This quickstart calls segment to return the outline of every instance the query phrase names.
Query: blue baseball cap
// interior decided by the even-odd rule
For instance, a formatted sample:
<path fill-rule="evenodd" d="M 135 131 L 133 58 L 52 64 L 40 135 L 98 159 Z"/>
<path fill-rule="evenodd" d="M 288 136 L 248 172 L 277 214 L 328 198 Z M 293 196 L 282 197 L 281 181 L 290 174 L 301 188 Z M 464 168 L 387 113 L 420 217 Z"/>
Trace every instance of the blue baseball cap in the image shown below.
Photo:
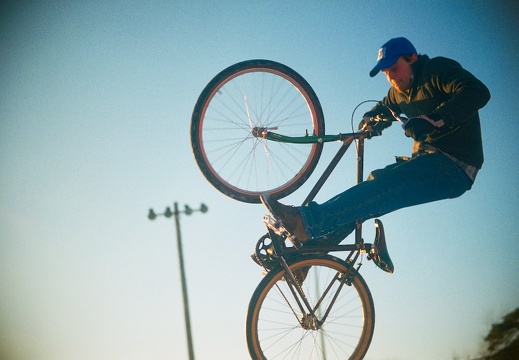
<path fill-rule="evenodd" d="M 377 63 L 374 68 L 370 72 L 370 76 L 373 77 L 378 74 L 380 70 L 389 68 L 394 65 L 401 56 L 406 54 L 410 54 L 417 53 L 416 49 L 411 42 L 407 39 L 403 37 L 397 37 L 399 38 L 394 38 L 385 43 L 378 51 Z"/>

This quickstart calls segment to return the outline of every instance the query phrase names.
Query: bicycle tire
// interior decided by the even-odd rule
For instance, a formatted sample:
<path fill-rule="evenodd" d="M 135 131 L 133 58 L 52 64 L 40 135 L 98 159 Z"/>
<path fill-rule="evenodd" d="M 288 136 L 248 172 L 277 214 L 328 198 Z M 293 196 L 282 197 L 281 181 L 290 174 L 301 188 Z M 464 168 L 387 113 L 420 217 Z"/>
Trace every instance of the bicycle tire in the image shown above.
<path fill-rule="evenodd" d="M 328 317 L 319 329 L 304 329 L 299 322 L 304 317 L 294 304 L 294 299 L 284 278 L 286 272 L 281 267 L 271 270 L 260 283 L 256 289 L 249 304 L 246 325 L 246 334 L 249 353 L 254 360 L 290 359 L 325 359 L 330 360 L 363 359 L 368 349 L 373 335 L 375 320 L 374 304 L 368 286 L 362 277 L 344 261 L 333 256 L 323 255 L 298 257 L 288 263 L 292 272 L 311 266 L 302 288 L 312 307 L 316 305 L 316 300 L 329 282 L 338 284 L 339 280 L 331 280 L 335 274 L 347 274 L 352 270 L 354 276 L 350 286 L 344 283 Z M 330 292 L 322 303 L 325 310 L 334 292 Z"/>
<path fill-rule="evenodd" d="M 191 141 L 194 157 L 205 178 L 217 189 L 224 194 L 236 200 L 251 203 L 260 203 L 259 196 L 268 193 L 279 199 L 292 193 L 306 181 L 317 165 L 322 151 L 323 143 L 307 144 L 291 144 L 272 141 L 252 135 L 252 127 L 269 128 L 276 127 L 281 134 L 291 136 L 303 136 L 309 134 L 323 135 L 325 129 L 323 112 L 319 101 L 314 91 L 305 79 L 294 70 L 283 64 L 268 60 L 248 60 L 233 65 L 223 70 L 210 81 L 199 96 L 193 111 L 191 121 Z"/>

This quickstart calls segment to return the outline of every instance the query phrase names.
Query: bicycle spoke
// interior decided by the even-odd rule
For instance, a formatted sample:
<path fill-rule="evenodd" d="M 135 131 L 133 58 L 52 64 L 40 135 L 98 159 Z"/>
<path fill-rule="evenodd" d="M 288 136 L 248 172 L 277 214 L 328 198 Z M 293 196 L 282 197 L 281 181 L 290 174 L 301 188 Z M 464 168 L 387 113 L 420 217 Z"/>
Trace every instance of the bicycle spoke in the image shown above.
<path fill-rule="evenodd" d="M 292 272 L 310 268 L 302 287 L 305 298 L 311 306 L 312 311 L 307 311 L 298 304 L 285 279 L 286 273 L 282 270 L 268 275 L 258 287 L 251 302 L 247 319 L 247 335 L 250 352 L 254 359 L 321 359 L 334 360 L 356 358 L 367 351 L 372 334 L 374 321 L 374 310 L 371 297 L 363 280 L 357 273 L 354 277 L 351 285 L 346 285 L 344 275 L 350 271 L 345 262 L 332 257 L 324 255 L 318 258 L 308 258 L 289 265 Z"/>
<path fill-rule="evenodd" d="M 311 88 L 301 76 L 286 66 L 265 60 L 257 60 L 237 64 L 223 71 L 210 82 L 200 96 L 193 112 L 191 127 L 191 140 L 195 158 L 205 177 L 221 192 L 238 200 L 249 202 L 259 202 L 259 196 L 264 193 L 270 193 L 277 197 L 282 197 L 291 193 L 304 183 L 315 167 L 322 151 L 322 144 L 286 144 L 266 140 L 253 136 L 253 129 L 276 129 L 287 136 L 304 136 L 306 132 L 324 134 L 324 121 L 319 101 Z"/>

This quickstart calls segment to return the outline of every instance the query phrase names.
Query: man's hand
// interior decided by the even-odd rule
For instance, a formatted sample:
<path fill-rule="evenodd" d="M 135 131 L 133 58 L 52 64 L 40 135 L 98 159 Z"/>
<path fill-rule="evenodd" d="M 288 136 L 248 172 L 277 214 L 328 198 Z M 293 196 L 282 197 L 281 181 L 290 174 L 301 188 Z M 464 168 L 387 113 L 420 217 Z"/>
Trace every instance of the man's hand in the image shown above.
<path fill-rule="evenodd" d="M 374 116 L 368 113 L 363 116 L 363 117 L 359 124 L 358 129 L 358 130 L 371 132 L 372 131 L 381 131 L 387 128 L 392 125 L 392 121 L 377 121 L 373 120 Z"/>
<path fill-rule="evenodd" d="M 371 116 L 368 116 L 364 115 L 358 126 L 358 130 L 365 131 L 372 131 L 372 127 L 373 123 L 372 118 Z"/>
<path fill-rule="evenodd" d="M 409 119 L 403 126 L 406 136 L 411 137 L 417 141 L 424 141 L 431 132 L 440 128 L 445 125 L 442 119 L 435 121 L 431 119 L 426 116 L 421 116 L 419 117 L 414 117 Z"/>

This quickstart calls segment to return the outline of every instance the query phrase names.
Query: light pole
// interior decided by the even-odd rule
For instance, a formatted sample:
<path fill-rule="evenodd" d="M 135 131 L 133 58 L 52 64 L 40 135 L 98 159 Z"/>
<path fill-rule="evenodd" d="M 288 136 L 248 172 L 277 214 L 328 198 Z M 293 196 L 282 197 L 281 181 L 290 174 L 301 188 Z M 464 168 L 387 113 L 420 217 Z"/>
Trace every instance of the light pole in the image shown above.
<path fill-rule="evenodd" d="M 186 205 L 183 211 L 179 211 L 177 201 L 174 204 L 174 211 L 172 212 L 170 207 L 167 207 L 164 213 L 155 213 L 153 209 L 149 209 L 148 218 L 153 221 L 158 216 L 162 215 L 168 218 L 174 215 L 175 220 L 177 239 L 177 243 L 179 260 L 181 277 L 181 282 L 183 299 L 185 323 L 188 348 L 189 360 L 194 360 L 194 353 L 191 332 L 188 298 L 184 264 L 182 246 L 180 227 L 180 214 L 183 213 L 188 216 L 197 211 L 204 213 L 208 212 L 208 207 L 202 203 L 199 209 L 193 209 Z"/>

